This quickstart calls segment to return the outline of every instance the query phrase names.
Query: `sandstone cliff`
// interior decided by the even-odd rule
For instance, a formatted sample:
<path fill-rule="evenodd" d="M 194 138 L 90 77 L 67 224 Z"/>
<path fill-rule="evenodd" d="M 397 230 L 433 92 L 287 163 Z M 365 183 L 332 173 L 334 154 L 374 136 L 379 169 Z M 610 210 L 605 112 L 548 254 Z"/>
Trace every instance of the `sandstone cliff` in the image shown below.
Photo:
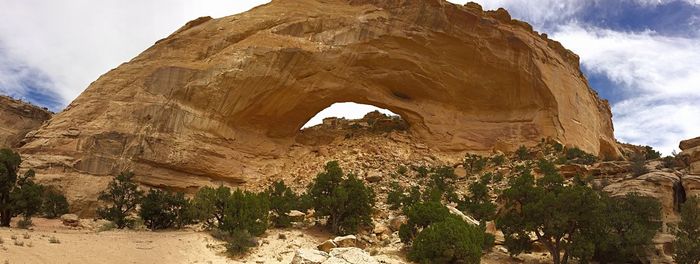
<path fill-rule="evenodd" d="M 21 151 L 30 158 L 25 166 L 35 168 L 44 181 L 65 185 L 70 199 L 89 201 L 109 179 L 103 176 L 129 169 L 136 171 L 140 182 L 147 185 L 191 190 L 206 184 L 248 185 L 286 172 L 285 163 L 314 148 L 297 142 L 300 127 L 316 113 L 336 102 L 358 102 L 386 108 L 400 115 L 409 125 L 407 133 L 414 140 L 441 153 L 485 152 L 514 149 L 521 145 L 534 145 L 546 136 L 604 157 L 620 157 L 614 138 L 609 105 L 592 91 L 580 70 L 577 56 L 543 34 L 538 34 L 526 23 L 511 19 L 506 10 L 484 11 L 476 4 L 460 6 L 441 0 L 277 0 L 245 13 L 218 19 L 200 18 L 192 21 L 135 58 L 102 76 L 63 111 L 31 137 Z"/>
<path fill-rule="evenodd" d="M 26 134 L 40 127 L 43 122 L 51 118 L 52 113 L 45 109 L 40 108 L 30 104 L 4 96 L 0 96 L 0 148 L 14 148 L 19 146 Z"/>

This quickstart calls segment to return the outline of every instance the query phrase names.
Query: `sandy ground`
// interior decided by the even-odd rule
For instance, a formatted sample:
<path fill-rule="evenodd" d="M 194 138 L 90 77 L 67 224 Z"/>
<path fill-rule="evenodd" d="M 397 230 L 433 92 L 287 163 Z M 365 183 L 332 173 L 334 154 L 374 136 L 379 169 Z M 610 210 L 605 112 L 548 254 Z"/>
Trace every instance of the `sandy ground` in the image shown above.
<path fill-rule="evenodd" d="M 59 264 L 121 264 L 182 263 L 193 264 L 244 263 L 267 264 L 291 263 L 295 250 L 301 248 L 312 248 L 330 238 L 329 234 L 319 229 L 270 229 L 259 241 L 260 245 L 244 256 L 230 257 L 226 255 L 223 243 L 211 237 L 208 233 L 191 230 L 165 231 L 158 232 L 144 231 L 117 230 L 97 232 L 97 224 L 90 226 L 91 220 L 80 220 L 86 228 L 74 229 L 62 225 L 60 220 L 34 218 L 34 227 L 30 230 L 11 228 L 0 228 L 0 264 L 40 264 L 44 263 Z M 505 253 L 495 249 L 482 257 L 482 263 L 487 264 L 514 263 L 549 263 L 548 258 L 541 254 L 526 254 L 513 259 Z M 380 254 L 376 258 L 384 263 L 405 263 L 402 254 L 395 243 L 379 250 Z M 50 243 L 53 238 L 57 239 L 59 243 Z"/>
<path fill-rule="evenodd" d="M 0 263 L 21 264 L 53 263 L 57 264 L 108 263 L 273 263 L 290 263 L 296 249 L 301 247 L 312 248 L 326 238 L 321 232 L 317 237 L 312 230 L 271 230 L 261 240 L 261 246 L 254 249 L 248 255 L 233 259 L 226 255 L 222 244 L 206 233 L 193 231 L 168 231 L 158 232 L 121 230 L 100 232 L 88 229 L 75 230 L 62 226 L 59 220 L 34 219 L 34 230 L 11 229 L 5 228 L 0 229 L 0 237 L 3 242 L 0 246 Z M 54 236 L 60 243 L 52 243 L 48 241 Z M 280 234 L 284 234 L 285 239 L 280 239 Z"/>

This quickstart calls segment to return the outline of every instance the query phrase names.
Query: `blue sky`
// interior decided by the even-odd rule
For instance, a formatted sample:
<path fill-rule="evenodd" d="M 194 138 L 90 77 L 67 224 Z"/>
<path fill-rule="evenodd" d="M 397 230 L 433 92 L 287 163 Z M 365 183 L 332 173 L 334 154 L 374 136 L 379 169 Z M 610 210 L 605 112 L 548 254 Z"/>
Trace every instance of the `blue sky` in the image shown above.
<path fill-rule="evenodd" d="M 666 154 L 677 148 L 679 140 L 700 135 L 700 21 L 700 0 L 478 0 L 486 9 L 507 8 L 513 17 L 529 22 L 540 32 L 544 32 L 581 56 L 582 68 L 593 88 L 611 102 L 617 138 L 622 141 L 653 146 Z M 267 1 L 263 0 L 238 1 L 222 0 L 197 1 L 193 0 L 106 0 L 102 1 L 82 0 L 49 1 L 43 0 L 0 0 L 0 89 L 0 93 L 19 98 L 59 111 L 102 74 L 133 57 L 193 18 L 206 15 L 217 17 L 240 12 Z M 373 109 L 354 105 L 341 105 L 323 112 L 312 122 L 319 122 L 323 116 L 344 116 L 355 117 Z M 467 1 L 451 0 L 461 5 Z"/>

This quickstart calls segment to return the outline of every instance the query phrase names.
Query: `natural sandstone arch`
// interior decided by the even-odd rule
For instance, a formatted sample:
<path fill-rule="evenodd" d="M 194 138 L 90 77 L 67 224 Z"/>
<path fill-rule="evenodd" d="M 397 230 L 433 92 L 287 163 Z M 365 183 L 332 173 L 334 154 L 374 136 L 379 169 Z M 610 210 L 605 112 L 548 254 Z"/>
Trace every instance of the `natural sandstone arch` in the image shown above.
<path fill-rule="evenodd" d="M 241 184 L 279 172 L 280 168 L 270 165 L 289 157 L 295 134 L 309 117 L 335 102 L 348 101 L 376 105 L 401 115 L 411 126 L 411 133 L 435 149 L 448 152 L 507 150 L 531 144 L 548 137 L 602 156 L 617 156 L 609 106 L 592 91 L 580 70 L 577 56 L 544 35 L 539 35 L 526 23 L 511 19 L 505 10 L 483 12 L 477 5 L 458 6 L 441 0 L 277 0 L 242 14 L 217 19 L 203 18 L 192 21 L 135 58 L 100 77 L 65 110 L 29 138 L 22 151 L 33 159 L 30 163 L 39 173 L 86 177 L 90 175 L 112 175 L 124 169 L 140 171 L 139 179 L 143 184 L 187 189 L 214 182 Z"/>

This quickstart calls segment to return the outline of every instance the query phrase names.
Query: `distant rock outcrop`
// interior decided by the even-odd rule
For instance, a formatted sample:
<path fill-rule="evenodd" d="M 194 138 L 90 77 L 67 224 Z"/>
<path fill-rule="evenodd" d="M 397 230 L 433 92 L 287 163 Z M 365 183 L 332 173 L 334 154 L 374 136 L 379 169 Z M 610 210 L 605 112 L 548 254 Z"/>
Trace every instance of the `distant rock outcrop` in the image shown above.
<path fill-rule="evenodd" d="M 682 157 L 689 167 L 689 174 L 700 175 L 700 136 L 695 138 L 686 140 L 680 142 L 679 146 L 682 151 L 679 155 Z"/>
<path fill-rule="evenodd" d="M 0 95 L 0 148 L 14 148 L 19 147 L 25 135 L 31 131 L 38 129 L 45 121 L 51 118 L 52 113 L 46 109 L 40 108 L 25 102 Z"/>
<path fill-rule="evenodd" d="M 135 170 L 139 182 L 152 186 L 194 190 L 199 186 L 214 184 L 244 185 L 284 172 L 284 160 L 296 160 L 304 145 L 297 141 L 300 129 L 315 114 L 336 102 L 357 102 L 386 108 L 402 117 L 412 138 L 436 151 L 448 152 L 513 150 L 522 145 L 535 145 L 543 138 L 551 138 L 602 157 L 619 157 L 620 153 L 614 140 L 610 108 L 589 86 L 579 67 L 579 58 L 559 43 L 533 31 L 527 23 L 511 19 L 506 10 L 484 11 L 477 5 L 460 6 L 441 0 L 276 0 L 242 14 L 217 19 L 201 18 L 191 22 L 128 62 L 100 77 L 61 113 L 30 137 L 21 151 L 31 157 L 26 166 L 33 166 L 40 175 L 60 175 L 50 180 L 75 188 L 98 188 L 106 182 L 105 175 L 113 175 L 123 170 Z M 74 195 L 86 199 L 95 194 L 68 190 Z"/>

